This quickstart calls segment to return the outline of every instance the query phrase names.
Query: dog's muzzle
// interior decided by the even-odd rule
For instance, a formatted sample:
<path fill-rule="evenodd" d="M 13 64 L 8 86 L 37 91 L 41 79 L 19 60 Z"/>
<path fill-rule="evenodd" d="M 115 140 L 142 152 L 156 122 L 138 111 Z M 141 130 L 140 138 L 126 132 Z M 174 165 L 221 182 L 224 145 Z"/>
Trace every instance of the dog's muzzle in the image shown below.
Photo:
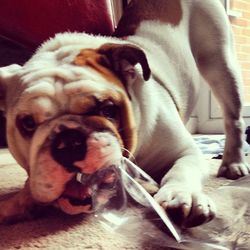
<path fill-rule="evenodd" d="M 81 131 L 78 129 L 66 129 L 56 135 L 51 144 L 51 155 L 56 162 L 57 162 L 64 167 L 67 171 L 72 172 L 76 172 L 80 170 L 75 166 L 74 167 L 74 162 L 83 160 L 85 158 L 87 150 L 87 146 L 86 142 L 87 138 L 83 131 Z"/>
<path fill-rule="evenodd" d="M 102 188 L 103 186 L 112 185 L 116 178 L 111 178 L 112 174 L 106 172 L 106 168 L 119 165 L 122 158 L 122 149 L 120 139 L 112 129 L 105 122 L 102 124 L 99 119 L 92 119 L 89 123 L 84 119 L 79 116 L 65 115 L 42 126 L 38 129 L 33 137 L 30 178 L 30 184 L 32 196 L 38 203 L 49 204 L 54 204 L 60 207 L 61 210 L 69 214 L 87 213 L 93 211 L 93 207 L 99 207 L 96 203 L 105 204 L 114 194 L 114 189 L 110 189 Z M 98 185 L 89 181 L 81 183 L 75 178 L 80 174 L 87 176 L 91 179 L 97 176 Z M 99 175 L 103 170 L 106 174 L 105 176 Z M 95 191 L 97 186 L 100 192 Z"/>

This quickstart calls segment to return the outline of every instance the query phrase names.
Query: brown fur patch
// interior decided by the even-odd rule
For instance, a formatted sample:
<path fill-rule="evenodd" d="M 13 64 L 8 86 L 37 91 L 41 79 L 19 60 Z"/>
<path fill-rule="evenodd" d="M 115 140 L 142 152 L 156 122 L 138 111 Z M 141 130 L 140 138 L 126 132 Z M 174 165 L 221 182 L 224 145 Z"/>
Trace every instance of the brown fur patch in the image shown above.
<path fill-rule="evenodd" d="M 130 3 L 125 11 L 123 16 L 120 21 L 117 29 L 115 32 L 115 36 L 121 37 L 125 36 L 134 35 L 140 23 L 145 20 L 158 20 L 165 23 L 173 26 L 177 26 L 180 22 L 182 18 L 183 13 L 182 12 L 181 4 L 181 0 L 154 0 L 149 1 L 141 0 L 135 0 Z"/>
<path fill-rule="evenodd" d="M 102 65 L 106 63 L 106 59 L 105 56 L 99 53 L 98 54 L 98 50 L 92 49 L 84 49 L 80 51 L 80 52 L 76 57 L 74 60 L 74 64 L 80 66 L 89 66 L 91 67 L 101 74 L 107 81 L 112 83 L 115 84 L 123 89 L 124 89 L 124 86 L 118 77 L 110 71 L 107 67 L 106 67 Z"/>
<path fill-rule="evenodd" d="M 99 73 L 109 82 L 114 84 L 119 87 L 120 87 L 121 91 L 109 92 L 103 94 L 104 99 L 114 99 L 117 101 L 120 108 L 120 120 L 118 129 L 115 125 L 112 129 L 111 129 L 120 141 L 122 140 L 121 145 L 133 154 L 136 148 L 137 142 L 137 134 L 132 107 L 126 92 L 126 88 L 118 77 L 107 67 L 103 66 L 107 63 L 105 55 L 99 54 L 98 50 L 92 49 L 82 49 L 76 57 L 73 63 L 79 66 L 88 66 L 93 68 Z M 110 126 L 111 123 L 103 118 L 95 118 L 96 120 L 93 125 L 93 127 L 98 126 Z M 127 152 L 124 151 L 124 156 L 129 156 Z"/>

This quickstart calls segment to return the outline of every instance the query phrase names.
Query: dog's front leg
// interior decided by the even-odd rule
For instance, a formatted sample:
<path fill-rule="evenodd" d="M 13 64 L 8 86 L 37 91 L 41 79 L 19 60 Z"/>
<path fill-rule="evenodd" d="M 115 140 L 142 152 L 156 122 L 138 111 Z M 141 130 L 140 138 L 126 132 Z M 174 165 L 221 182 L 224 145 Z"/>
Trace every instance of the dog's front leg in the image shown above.
<path fill-rule="evenodd" d="M 206 168 L 206 163 L 197 149 L 189 149 L 182 153 L 181 157 L 178 159 L 170 170 L 162 179 L 160 191 L 155 195 L 155 199 L 164 207 L 171 217 L 176 223 L 184 227 L 193 227 L 209 221 L 215 216 L 215 206 L 213 202 L 202 190 L 202 183 Z"/>
<path fill-rule="evenodd" d="M 29 180 L 27 180 L 24 186 L 24 188 L 17 193 L 12 196 L 7 198 L 7 199 L 0 200 L 0 223 L 8 223 L 13 222 L 19 220 L 25 219 L 29 217 L 30 217 L 30 212 L 34 205 L 35 204 L 30 192 L 29 184 Z"/>

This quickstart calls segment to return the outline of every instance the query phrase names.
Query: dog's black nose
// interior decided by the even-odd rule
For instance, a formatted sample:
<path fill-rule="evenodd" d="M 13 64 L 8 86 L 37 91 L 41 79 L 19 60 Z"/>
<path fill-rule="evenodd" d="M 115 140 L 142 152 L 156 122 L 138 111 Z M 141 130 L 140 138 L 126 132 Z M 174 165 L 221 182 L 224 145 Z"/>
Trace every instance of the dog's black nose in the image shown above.
<path fill-rule="evenodd" d="M 70 172 L 78 172 L 79 170 L 75 165 L 74 167 L 74 162 L 78 161 L 83 160 L 86 154 L 87 147 L 86 142 L 86 135 L 82 132 L 76 129 L 66 129 L 55 136 L 51 145 L 51 154 L 55 161 L 56 161 L 63 166 Z"/>

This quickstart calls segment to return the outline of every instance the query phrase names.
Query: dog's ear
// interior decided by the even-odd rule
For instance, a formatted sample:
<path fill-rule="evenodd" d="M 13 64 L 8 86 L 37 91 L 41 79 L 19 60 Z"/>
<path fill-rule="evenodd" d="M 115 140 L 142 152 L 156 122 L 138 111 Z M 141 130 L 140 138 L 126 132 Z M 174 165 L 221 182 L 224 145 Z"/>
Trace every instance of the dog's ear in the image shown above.
<path fill-rule="evenodd" d="M 104 60 L 101 62 L 110 68 L 120 77 L 122 81 L 126 82 L 136 77 L 134 66 L 138 63 L 141 65 L 143 73 L 144 80 L 148 80 L 151 73 L 145 53 L 139 48 L 133 45 L 127 44 L 119 44 L 107 43 L 100 47 L 98 51 L 100 54 L 104 55 L 107 60 Z"/>
<path fill-rule="evenodd" d="M 11 78 L 20 70 L 21 66 L 16 64 L 14 64 L 12 65 L 0 68 L 0 110 L 4 110 L 5 108 L 5 101 L 8 87 L 11 81 Z"/>

